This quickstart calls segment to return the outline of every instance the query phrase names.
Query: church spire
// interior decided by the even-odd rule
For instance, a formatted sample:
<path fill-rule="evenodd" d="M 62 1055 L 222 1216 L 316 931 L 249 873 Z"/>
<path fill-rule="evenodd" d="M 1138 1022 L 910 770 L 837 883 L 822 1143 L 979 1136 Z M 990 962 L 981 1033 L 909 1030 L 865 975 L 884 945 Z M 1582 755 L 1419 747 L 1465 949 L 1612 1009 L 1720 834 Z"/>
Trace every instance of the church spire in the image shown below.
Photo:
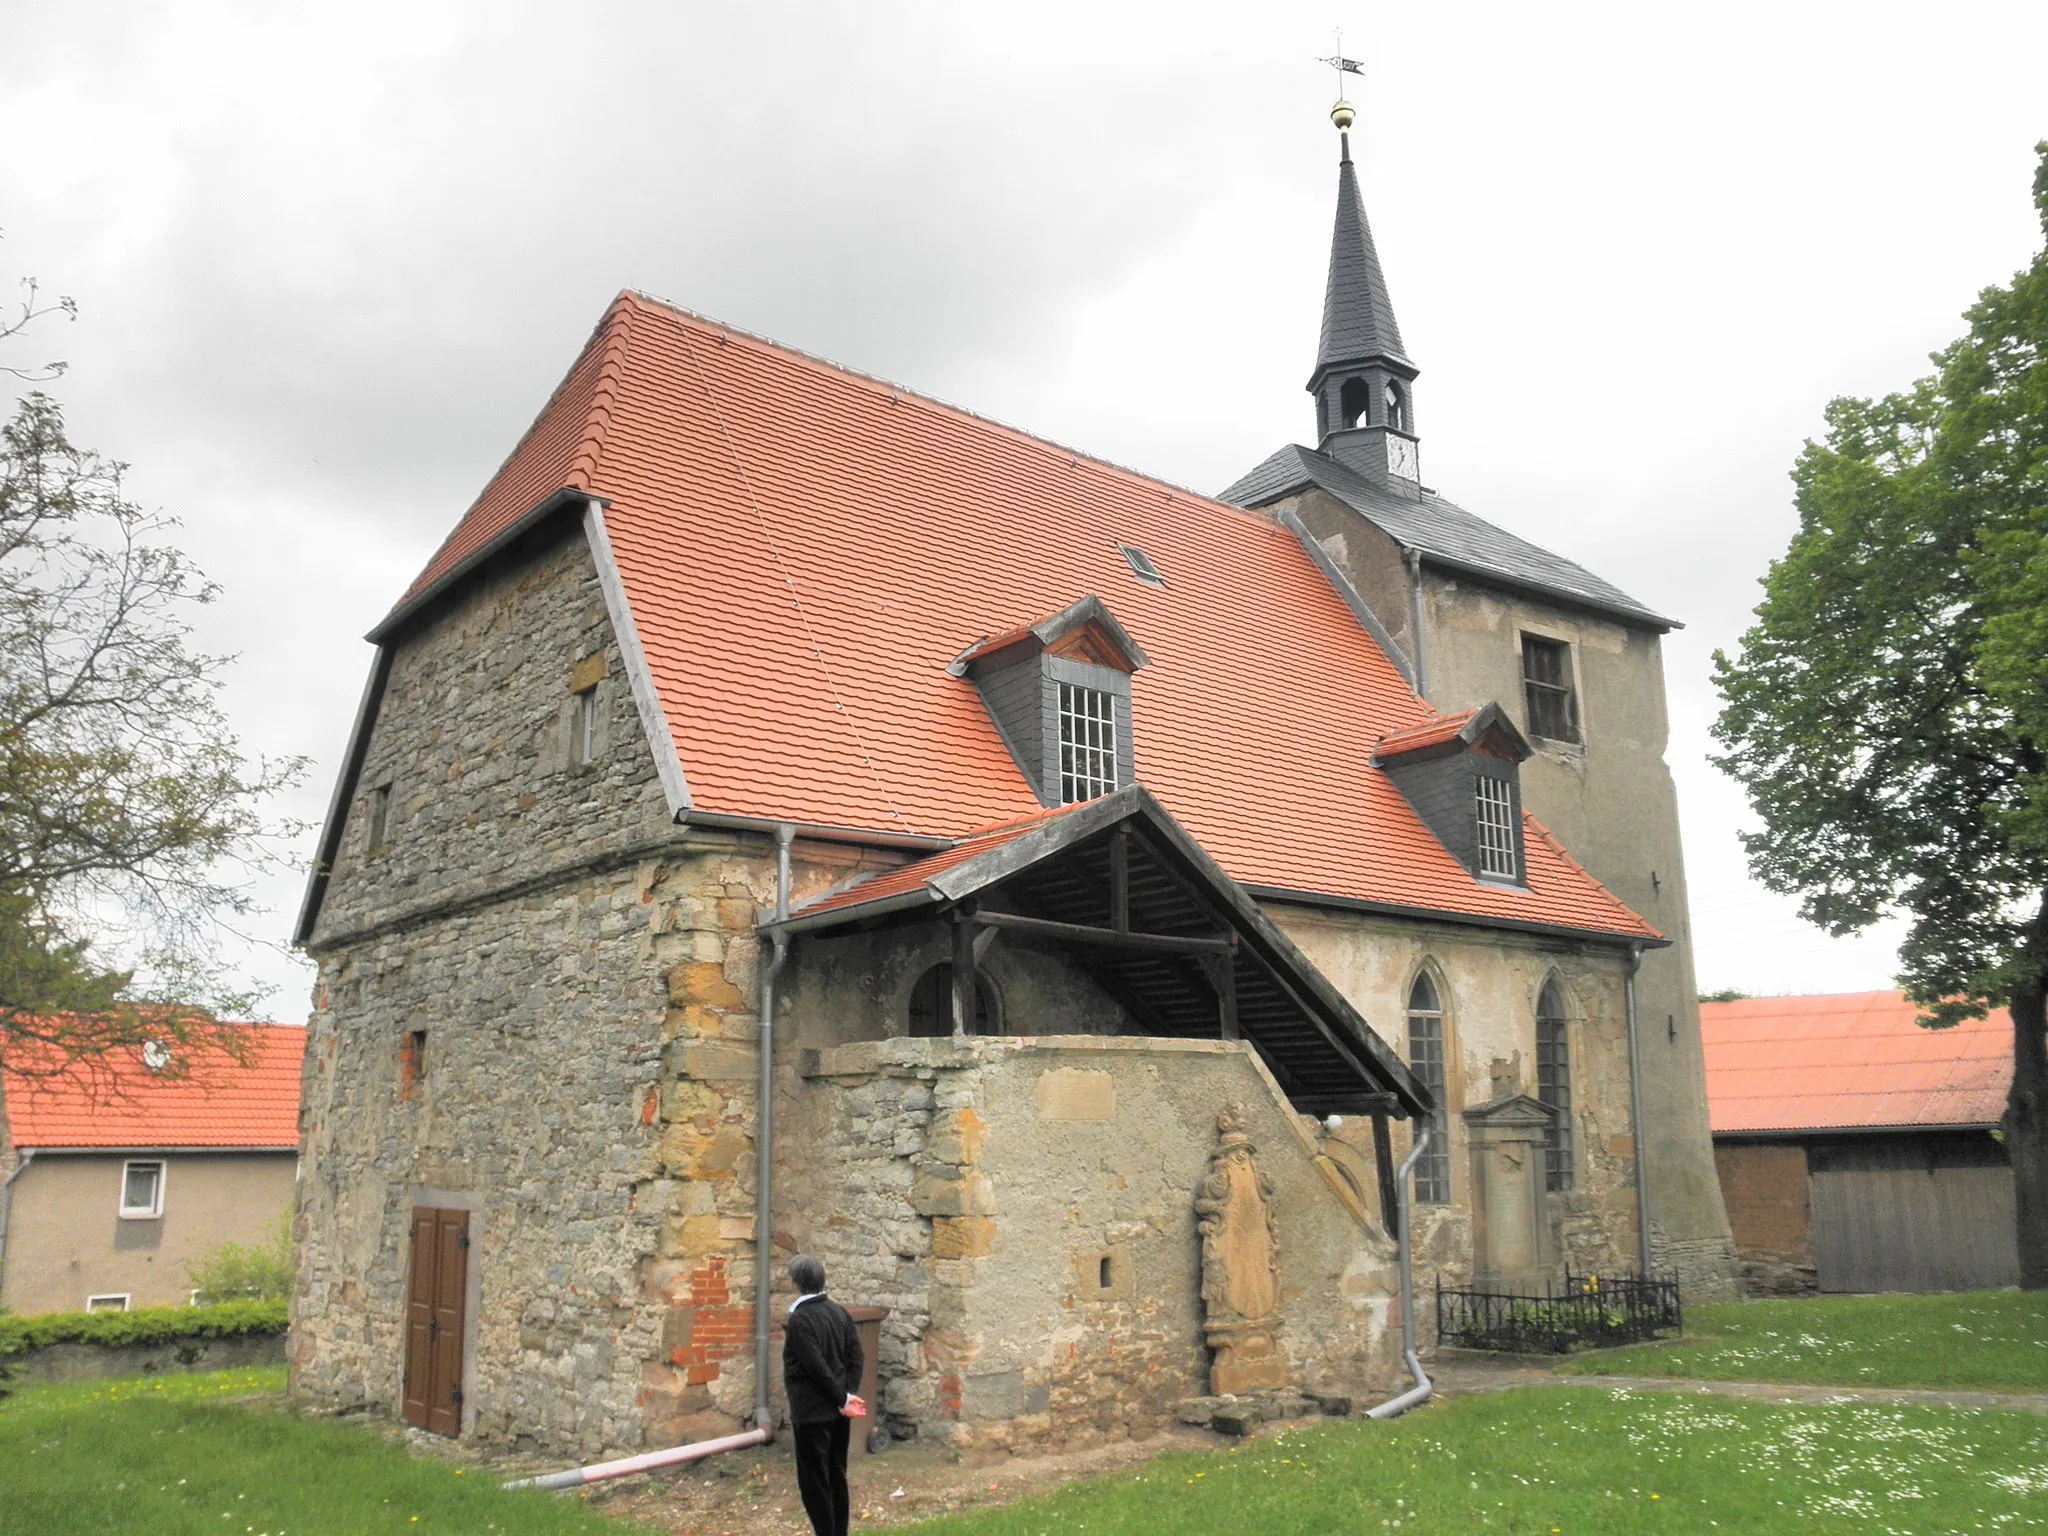
<path fill-rule="evenodd" d="M 1349 147 L 1349 130 L 1356 116 L 1350 104 L 1340 98 L 1330 115 L 1340 134 L 1337 205 L 1316 369 L 1307 387 L 1316 398 L 1319 436 L 1323 450 L 1376 481 L 1412 488 L 1418 478 L 1412 385 L 1419 371 L 1406 356 L 1384 276 L 1362 204 Z"/>

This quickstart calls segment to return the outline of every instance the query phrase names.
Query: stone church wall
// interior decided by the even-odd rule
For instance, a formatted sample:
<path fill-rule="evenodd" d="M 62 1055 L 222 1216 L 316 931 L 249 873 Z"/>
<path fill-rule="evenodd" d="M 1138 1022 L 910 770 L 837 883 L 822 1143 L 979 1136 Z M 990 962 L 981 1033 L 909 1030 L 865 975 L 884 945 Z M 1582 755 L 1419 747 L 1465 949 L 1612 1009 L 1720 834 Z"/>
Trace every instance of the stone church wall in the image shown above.
<path fill-rule="evenodd" d="M 894 1431 L 961 1444 L 1042 1450 L 1145 1435 L 1169 1422 L 1176 1402 L 1208 1391 L 1195 1204 L 1224 1105 L 1242 1103 L 1278 1208 L 1284 1346 L 1296 1385 L 1368 1396 L 1391 1386 L 1398 1371 L 1398 1283 L 1393 1242 L 1319 1167 L 1320 1139 L 1288 1105 L 1248 1047 L 1221 1042 L 1039 1036 L 1027 1039 L 911 1040 L 853 1044 L 808 1055 L 792 1095 L 780 1229 L 825 1259 L 841 1301 L 890 1306 L 882 1340 L 883 1414 Z"/>

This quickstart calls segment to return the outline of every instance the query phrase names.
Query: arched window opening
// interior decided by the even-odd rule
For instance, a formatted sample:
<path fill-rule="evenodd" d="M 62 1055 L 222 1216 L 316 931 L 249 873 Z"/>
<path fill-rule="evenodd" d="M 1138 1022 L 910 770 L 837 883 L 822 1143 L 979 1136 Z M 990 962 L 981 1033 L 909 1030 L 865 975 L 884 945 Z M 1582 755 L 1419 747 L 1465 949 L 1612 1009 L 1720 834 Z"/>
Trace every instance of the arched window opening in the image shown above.
<path fill-rule="evenodd" d="M 1557 1112 L 1555 1121 L 1545 1132 L 1545 1188 L 1551 1192 L 1566 1192 L 1574 1187 L 1571 1077 L 1568 1046 L 1568 1022 L 1559 990 L 1554 980 L 1546 982 L 1538 1001 L 1536 1019 L 1537 1098 Z"/>
<path fill-rule="evenodd" d="M 1385 388 L 1386 425 L 1391 428 L 1406 432 L 1409 428 L 1404 399 L 1399 384 L 1390 381 Z"/>
<path fill-rule="evenodd" d="M 1347 429 L 1370 423 L 1367 419 L 1370 401 L 1370 389 L 1365 379 L 1354 377 L 1345 381 L 1341 389 L 1339 403 L 1339 412 L 1342 428 Z"/>
<path fill-rule="evenodd" d="M 1431 1133 L 1431 1144 L 1414 1168 L 1413 1197 L 1417 1204 L 1448 1204 L 1451 1199 L 1444 1024 L 1440 998 L 1431 977 L 1426 971 L 1417 975 L 1408 1001 L 1408 1057 L 1411 1070 L 1429 1090 L 1437 1106 L 1428 1122 Z"/>
<path fill-rule="evenodd" d="M 909 1034 L 916 1038 L 945 1038 L 953 1036 L 953 967 L 948 961 L 932 967 L 922 974 L 912 990 L 908 1013 Z M 975 1010 L 971 1034 L 990 1035 L 997 1033 L 998 1014 L 994 1002 L 993 990 L 985 975 L 977 970 L 975 986 Z"/>

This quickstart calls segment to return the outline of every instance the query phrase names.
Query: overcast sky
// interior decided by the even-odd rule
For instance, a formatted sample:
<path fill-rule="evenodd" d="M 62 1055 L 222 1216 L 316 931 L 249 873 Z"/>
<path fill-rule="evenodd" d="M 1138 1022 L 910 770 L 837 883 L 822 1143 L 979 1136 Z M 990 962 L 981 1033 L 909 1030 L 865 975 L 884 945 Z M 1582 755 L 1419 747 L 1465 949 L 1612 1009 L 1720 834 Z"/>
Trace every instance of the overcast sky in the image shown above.
<path fill-rule="evenodd" d="M 30 273 L 80 301 L 77 323 L 45 322 L 25 351 L 70 359 L 59 393 L 78 441 L 129 461 L 137 499 L 182 518 L 187 544 L 225 591 L 204 639 L 238 655 L 226 702 L 249 748 L 315 759 L 295 814 L 322 815 L 371 653 L 362 641 L 512 446 L 617 290 L 630 286 L 1209 492 L 1314 425 L 1308 394 L 1333 201 L 1332 28 L 1368 67 L 1356 140 L 1366 203 L 1412 358 L 1426 480 L 1489 519 L 1577 560 L 1686 626 L 1665 651 L 1701 985 L 1768 993 L 1888 986 L 1896 932 L 1829 941 L 1748 880 L 1736 835 L 1744 803 L 1707 760 L 1712 649 L 1733 644 L 1793 523 L 1786 470 L 1832 395 L 1882 393 L 1920 376 L 1980 287 L 2009 278 L 2038 244 L 2028 190 L 2034 141 L 2048 135 L 2048 5 L 2013 3 L 1253 5 L 555 4 L 360 0 L 345 6 L 11 0 L 0 26 L 0 282 Z M 306 968 L 281 952 L 253 955 L 280 1019 L 302 1016 Z M 282 943 L 298 877 L 275 881 L 269 933 Z"/>

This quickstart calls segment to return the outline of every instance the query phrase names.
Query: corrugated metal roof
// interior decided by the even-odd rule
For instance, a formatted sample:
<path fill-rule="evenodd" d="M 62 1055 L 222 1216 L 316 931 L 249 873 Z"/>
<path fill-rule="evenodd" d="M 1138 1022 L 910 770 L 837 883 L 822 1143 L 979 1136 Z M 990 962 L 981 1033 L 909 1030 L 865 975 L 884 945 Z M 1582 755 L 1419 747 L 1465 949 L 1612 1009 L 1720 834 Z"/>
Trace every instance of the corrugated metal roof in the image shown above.
<path fill-rule="evenodd" d="M 1267 521 L 631 293 L 616 300 L 550 408 L 515 454 L 410 590 L 423 593 L 561 486 L 603 498 L 611 548 L 696 811 L 950 839 L 1033 816 L 1040 810 L 971 684 L 946 671 L 966 646 L 1099 595 L 1152 663 L 1132 681 L 1137 776 L 1212 857 L 1242 884 L 1627 937 L 1656 933 L 1541 835 L 1529 840 L 1526 890 L 1478 882 L 1446 851 L 1370 758 L 1381 735 L 1433 718 L 1291 534 Z M 1165 589 L 1133 582 L 1117 546 L 1139 543 L 1174 577 Z"/>
<path fill-rule="evenodd" d="M 296 1148 L 305 1029 L 279 1025 L 247 1025 L 252 1060 L 242 1064 L 223 1052 L 176 1046 L 188 1054 L 175 1075 L 160 1076 L 145 1069 L 138 1050 L 120 1051 L 93 1064 L 48 1077 L 24 1075 L 18 1065 L 0 1067 L 9 1139 L 17 1148 Z"/>
<path fill-rule="evenodd" d="M 1917 1025 L 1918 1007 L 1897 991 L 1771 998 L 1700 1005 L 1711 1130 L 1716 1134 L 1986 1125 L 2000 1119 L 2011 1084 L 2013 1036 L 2005 1010 L 1940 1031 Z"/>
<path fill-rule="evenodd" d="M 1543 594 L 1660 630 L 1682 627 L 1679 622 L 1654 612 L 1584 568 L 1493 525 L 1434 492 L 1423 490 L 1418 498 L 1392 494 L 1320 451 L 1293 444 L 1283 447 L 1219 494 L 1219 500 L 1246 507 L 1262 507 L 1311 486 L 1320 488 L 1366 518 L 1402 546 L 1420 551 L 1425 559 L 1498 584 Z"/>

